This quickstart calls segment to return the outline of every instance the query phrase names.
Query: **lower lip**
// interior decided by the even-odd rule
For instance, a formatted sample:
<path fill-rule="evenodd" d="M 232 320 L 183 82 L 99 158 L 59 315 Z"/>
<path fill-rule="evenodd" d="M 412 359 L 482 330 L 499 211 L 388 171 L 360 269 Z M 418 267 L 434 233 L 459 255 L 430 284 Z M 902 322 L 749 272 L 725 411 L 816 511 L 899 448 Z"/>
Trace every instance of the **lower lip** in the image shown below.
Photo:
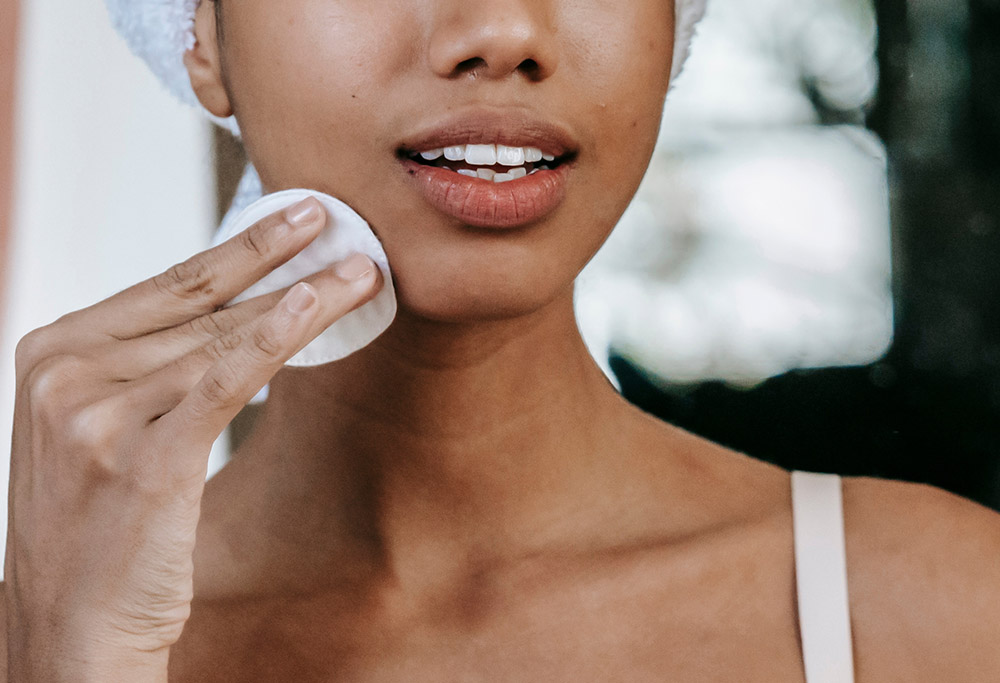
<path fill-rule="evenodd" d="M 552 170 L 542 170 L 525 177 L 502 183 L 496 183 L 479 178 L 471 178 L 446 169 L 424 165 L 409 159 L 403 159 L 402 164 L 429 203 L 438 210 L 457 219 L 470 226 L 497 229 L 505 229 L 523 226 L 539 220 L 554 211 L 565 198 L 569 164 L 564 163 Z"/>

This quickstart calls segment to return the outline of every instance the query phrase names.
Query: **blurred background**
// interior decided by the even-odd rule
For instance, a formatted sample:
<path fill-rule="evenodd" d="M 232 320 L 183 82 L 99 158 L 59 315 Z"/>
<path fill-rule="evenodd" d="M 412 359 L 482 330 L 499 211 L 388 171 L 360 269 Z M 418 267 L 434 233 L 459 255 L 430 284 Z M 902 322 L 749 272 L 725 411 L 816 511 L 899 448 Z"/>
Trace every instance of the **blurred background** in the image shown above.
<path fill-rule="evenodd" d="M 689 63 L 668 99 L 659 146 L 642 189 L 610 240 L 581 276 L 576 297 L 580 327 L 595 357 L 627 398 L 655 415 L 741 451 L 789 468 L 927 482 L 1000 509 L 1000 3 L 994 0 L 712 0 Z M 131 285 L 206 247 L 237 186 L 246 159 L 237 141 L 170 97 L 110 28 L 103 1 L 7 0 L 0 7 L 0 411 L 0 432 L 10 435 L 14 391 L 13 350 L 24 333 Z M 209 475 L 219 470 L 254 423 L 251 405 L 213 452 Z"/>
<path fill-rule="evenodd" d="M 714 0 L 690 66 L 667 109 L 658 176 L 651 173 L 628 230 L 612 238 L 633 237 L 600 272 L 622 292 L 643 292 L 648 302 L 638 310 L 610 311 L 607 294 L 593 293 L 588 304 L 610 350 L 610 364 L 626 396 L 655 415 L 744 452 L 792 468 L 929 482 L 998 508 L 1000 503 L 1000 159 L 1000 3 L 990 0 L 945 3 L 938 0 Z M 623 257 L 653 235 L 668 247 L 642 266 L 643 286 Z"/>

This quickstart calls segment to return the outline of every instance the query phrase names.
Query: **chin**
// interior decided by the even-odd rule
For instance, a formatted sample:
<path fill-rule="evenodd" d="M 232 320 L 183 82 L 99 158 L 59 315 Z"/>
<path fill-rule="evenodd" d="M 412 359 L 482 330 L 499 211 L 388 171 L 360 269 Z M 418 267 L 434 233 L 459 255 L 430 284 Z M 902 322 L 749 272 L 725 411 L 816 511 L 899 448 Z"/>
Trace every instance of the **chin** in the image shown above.
<path fill-rule="evenodd" d="M 573 274 L 560 276 L 550 268 L 541 268 L 529 263 L 493 262 L 487 263 L 482 259 L 473 259 L 474 263 L 440 260 L 430 269 L 426 263 L 412 262 L 408 259 L 400 259 L 392 267 L 400 312 L 412 317 L 440 323 L 465 324 L 502 321 L 526 317 L 543 310 L 564 296 L 572 297 Z"/>

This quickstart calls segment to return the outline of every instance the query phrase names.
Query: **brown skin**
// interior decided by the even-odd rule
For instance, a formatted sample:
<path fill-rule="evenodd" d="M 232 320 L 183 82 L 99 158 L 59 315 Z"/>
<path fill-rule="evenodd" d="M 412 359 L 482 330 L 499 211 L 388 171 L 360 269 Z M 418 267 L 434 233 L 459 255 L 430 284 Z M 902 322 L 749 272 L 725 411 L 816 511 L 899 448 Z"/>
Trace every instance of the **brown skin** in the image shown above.
<path fill-rule="evenodd" d="M 609 233 L 639 183 L 655 142 L 670 68 L 671 1 L 542 0 L 475 3 L 458 0 L 401 4 L 384 0 L 243 0 L 224 7 L 224 41 L 218 45 L 211 4 L 198 8 L 197 45 L 185 60 L 201 102 L 218 116 L 235 112 L 267 191 L 307 185 L 342 198 L 367 218 L 384 242 L 397 282 L 401 311 L 392 328 L 371 346 L 335 365 L 277 372 L 265 411 L 252 438 L 205 488 L 193 557 L 193 603 L 179 639 L 170 648 L 170 681 L 449 681 L 453 680 L 802 681 L 797 631 L 788 473 L 660 423 L 627 405 L 606 381 L 579 338 L 572 314 L 572 280 Z M 858 681 L 983 681 L 999 668 L 997 610 L 985 606 L 1000 599 L 1000 524 L 996 513 L 928 487 L 850 478 L 844 482 L 847 546 Z M 449 112 L 474 105 L 524 108 L 570 128 L 581 148 L 564 205 L 536 225 L 498 234 L 471 229 L 434 211 L 407 183 L 394 154 L 403 137 Z"/>

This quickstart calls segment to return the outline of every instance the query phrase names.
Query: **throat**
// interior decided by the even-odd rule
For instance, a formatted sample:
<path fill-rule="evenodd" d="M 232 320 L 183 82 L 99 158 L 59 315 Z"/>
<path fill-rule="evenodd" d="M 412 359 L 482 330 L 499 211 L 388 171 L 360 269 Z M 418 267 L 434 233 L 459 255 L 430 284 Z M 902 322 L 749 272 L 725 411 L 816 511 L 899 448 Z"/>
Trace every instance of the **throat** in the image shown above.
<path fill-rule="evenodd" d="M 580 501 L 598 500 L 600 488 L 620 465 L 621 434 L 605 428 L 622 409 L 618 396 L 589 355 L 576 330 L 569 293 L 529 322 L 484 324 L 459 336 L 452 326 L 431 325 L 403 316 L 378 342 L 341 361 L 303 373 L 281 372 L 272 379 L 269 399 L 249 441 L 242 446 L 227 477 L 241 473 L 255 480 L 234 482 L 234 489 L 246 493 L 249 508 L 261 511 L 254 524 L 319 568 L 318 581 L 347 556 L 377 559 L 402 572 L 417 572 L 429 562 L 452 561 L 459 567 L 463 557 L 493 555 L 513 556 L 533 550 L 525 545 L 556 543 L 561 528 L 556 522 L 581 514 Z M 539 519 L 552 521 L 551 528 L 541 528 Z"/>

